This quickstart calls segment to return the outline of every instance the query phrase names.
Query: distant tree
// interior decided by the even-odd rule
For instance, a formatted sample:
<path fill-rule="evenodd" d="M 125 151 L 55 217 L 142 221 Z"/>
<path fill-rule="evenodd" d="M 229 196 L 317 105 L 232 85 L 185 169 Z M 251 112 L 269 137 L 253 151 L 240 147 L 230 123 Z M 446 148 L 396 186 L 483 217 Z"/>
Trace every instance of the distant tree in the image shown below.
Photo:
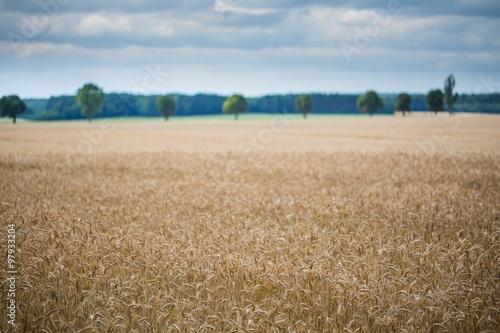
<path fill-rule="evenodd" d="M 360 96 L 357 101 L 357 106 L 360 110 L 362 112 L 367 112 L 372 116 L 374 112 L 383 107 L 383 101 L 378 95 L 375 91 L 369 91 L 365 93 L 366 94 Z"/>
<path fill-rule="evenodd" d="M 226 99 L 223 104 L 222 109 L 224 113 L 229 114 L 234 114 L 235 116 L 235 120 L 238 120 L 238 115 L 247 111 L 248 109 L 248 104 L 246 100 L 242 95 L 234 94 Z"/>
<path fill-rule="evenodd" d="M 453 75 L 449 75 L 446 80 L 445 83 L 444 91 L 444 95 L 448 109 L 449 113 L 452 114 L 453 105 L 457 102 L 458 98 L 459 97 L 457 93 L 453 94 L 453 90 L 455 86 L 456 82 L 454 77 Z"/>
<path fill-rule="evenodd" d="M 92 118 L 102 109 L 104 97 L 104 94 L 101 88 L 91 83 L 88 83 L 78 90 L 76 97 L 77 104 L 82 108 L 82 114 L 87 117 L 89 122 L 91 122 Z"/>
<path fill-rule="evenodd" d="M 297 110 L 303 114 L 303 118 L 306 119 L 308 113 L 312 112 L 314 105 L 312 100 L 310 96 L 306 94 L 304 95 L 298 96 L 295 100 L 295 106 Z"/>
<path fill-rule="evenodd" d="M 174 98 L 171 96 L 166 95 L 162 96 L 159 96 L 157 100 L 157 107 L 159 112 L 164 116 L 166 121 L 168 121 L 168 118 L 174 114 L 176 108 L 176 104 Z"/>
<path fill-rule="evenodd" d="M 395 111 L 401 111 L 404 117 L 406 112 L 410 113 L 411 109 L 411 101 L 412 99 L 410 95 L 406 93 L 402 93 L 398 95 L 396 104 L 395 105 Z"/>
<path fill-rule="evenodd" d="M 437 90 L 431 90 L 427 95 L 426 100 L 427 98 L 427 103 L 428 109 L 429 111 L 433 111 L 436 115 L 437 113 L 438 112 L 443 111 L 443 92 L 439 89 L 435 89 Z"/>
<path fill-rule="evenodd" d="M 24 113 L 26 109 L 26 103 L 16 95 L 11 95 L 9 96 L 5 96 L 0 99 L 0 107 L 1 117 L 6 117 L 7 116 L 13 118 L 13 124 L 15 124 L 17 119 L 17 115 Z"/>

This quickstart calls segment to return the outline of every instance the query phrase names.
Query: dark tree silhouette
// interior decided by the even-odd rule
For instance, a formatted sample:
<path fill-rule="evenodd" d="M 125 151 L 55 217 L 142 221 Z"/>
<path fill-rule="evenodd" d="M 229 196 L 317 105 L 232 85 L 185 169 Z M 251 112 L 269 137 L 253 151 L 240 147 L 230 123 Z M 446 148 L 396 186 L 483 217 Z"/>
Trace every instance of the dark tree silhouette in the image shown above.
<path fill-rule="evenodd" d="M 229 114 L 234 114 L 235 118 L 235 120 L 238 120 L 238 115 L 247 111 L 248 109 L 248 105 L 247 101 L 242 95 L 234 94 L 226 99 L 223 104 L 222 109 L 224 113 Z"/>
<path fill-rule="evenodd" d="M 395 105 L 395 111 L 401 111 L 404 117 L 406 114 L 406 112 L 410 113 L 411 109 L 411 101 L 412 99 L 410 95 L 406 93 L 402 93 L 398 95 L 397 101 Z"/>
<path fill-rule="evenodd" d="M 159 96 L 157 100 L 157 107 L 159 112 L 164 116 L 166 121 L 168 121 L 168 118 L 174 114 L 176 108 L 176 104 L 174 98 L 171 96 L 164 95 L 166 96 Z"/>
<path fill-rule="evenodd" d="M 307 118 L 307 114 L 312 112 L 314 105 L 312 100 L 310 96 L 306 94 L 303 95 L 299 96 L 298 96 L 295 101 L 295 105 L 297 110 L 303 114 L 303 118 L 305 119 Z"/>
<path fill-rule="evenodd" d="M 358 98 L 357 102 L 357 106 L 360 110 L 362 112 L 368 112 L 370 116 L 373 116 L 373 113 L 377 111 L 378 109 L 382 108 L 384 104 L 382 100 L 375 91 L 368 91 L 363 95 Z"/>
<path fill-rule="evenodd" d="M 456 83 L 455 79 L 453 75 L 449 75 L 446 80 L 445 82 L 444 93 L 445 100 L 448 107 L 448 111 L 451 115 L 452 113 L 453 105 L 457 102 L 458 98 L 459 97 L 457 93 L 453 94 L 453 90 L 455 86 Z"/>
<path fill-rule="evenodd" d="M 91 122 L 93 117 L 102 109 L 104 96 L 102 89 L 95 85 L 96 84 L 88 83 L 78 90 L 76 97 L 77 104 L 82 108 L 82 114 L 87 117 L 89 122 Z"/>
<path fill-rule="evenodd" d="M 426 100 L 427 98 L 428 111 L 433 111 L 436 115 L 438 111 L 439 112 L 443 111 L 443 96 L 444 96 L 441 90 L 439 89 L 434 89 L 436 90 L 431 90 L 427 95 Z"/>
<path fill-rule="evenodd" d="M 5 96 L 0 99 L 0 109 L 2 117 L 6 117 L 7 116 L 13 118 L 13 124 L 15 124 L 17 120 L 17 116 L 25 112 L 26 106 L 25 102 L 16 95 L 12 95 L 8 96 Z"/>

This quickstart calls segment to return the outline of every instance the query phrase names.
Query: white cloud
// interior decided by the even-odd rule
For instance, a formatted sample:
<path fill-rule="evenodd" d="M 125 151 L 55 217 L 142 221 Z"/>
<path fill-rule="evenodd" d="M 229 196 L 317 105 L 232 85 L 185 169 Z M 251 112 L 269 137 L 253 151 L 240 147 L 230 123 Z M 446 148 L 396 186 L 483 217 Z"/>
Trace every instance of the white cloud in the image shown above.
<path fill-rule="evenodd" d="M 95 35 L 104 34 L 110 32 L 114 32 L 127 33 L 132 31 L 132 25 L 130 21 L 129 17 L 120 16 L 114 17 L 108 17 L 101 14 L 92 14 L 88 16 L 85 16 L 78 22 L 77 27 L 77 31 L 82 35 Z"/>

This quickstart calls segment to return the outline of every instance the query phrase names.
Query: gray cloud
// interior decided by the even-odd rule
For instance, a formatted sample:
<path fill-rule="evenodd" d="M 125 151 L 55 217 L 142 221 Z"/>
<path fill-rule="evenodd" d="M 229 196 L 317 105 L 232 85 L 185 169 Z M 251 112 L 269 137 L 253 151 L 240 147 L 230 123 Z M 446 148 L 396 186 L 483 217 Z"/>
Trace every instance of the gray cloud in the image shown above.
<path fill-rule="evenodd" d="M 211 82 L 211 89 L 227 91 L 227 83 L 217 79 L 236 67 L 244 79 L 249 91 L 291 90 L 325 86 L 322 91 L 358 91 L 381 84 L 375 77 L 381 73 L 395 79 L 401 73 L 410 73 L 419 78 L 412 86 L 425 90 L 428 82 L 423 73 L 433 80 L 450 72 L 462 73 L 462 77 L 472 78 L 490 73 L 498 73 L 500 60 L 500 2 L 495 0 L 423 1 L 399 0 L 400 12 L 377 19 L 377 13 L 387 12 L 394 0 L 347 0 L 341 1 L 313 0 L 308 2 L 291 0 L 266 1 L 260 0 L 216 0 L 163 2 L 150 0 L 145 1 L 115 0 L 78 2 L 74 0 L 0 1 L 0 55 L 2 76 L 31 78 L 31 86 L 43 85 L 42 73 L 73 72 L 74 78 L 63 79 L 65 75 L 52 75 L 61 79 L 61 92 L 68 85 L 67 80 L 78 84 L 91 73 L 117 90 L 128 90 L 116 73 L 135 73 L 148 64 L 165 64 L 188 77 L 198 77 L 200 82 Z M 0 90 L 27 89 L 12 81 L 0 80 Z M 340 45 L 349 45 L 355 49 L 347 62 Z M 300 71 L 303 76 L 302 82 L 292 82 L 291 73 Z M 359 77 L 365 73 L 366 82 L 350 80 L 348 76 Z M 336 75 L 343 77 L 344 85 L 328 78 Z M 463 84 L 464 89 L 472 89 L 475 83 Z M 107 71 L 112 74 L 109 78 L 98 74 Z M 267 78 L 263 83 L 255 73 Z M 383 85 L 391 86 L 390 80 Z M 393 82 L 394 89 L 400 85 Z"/>

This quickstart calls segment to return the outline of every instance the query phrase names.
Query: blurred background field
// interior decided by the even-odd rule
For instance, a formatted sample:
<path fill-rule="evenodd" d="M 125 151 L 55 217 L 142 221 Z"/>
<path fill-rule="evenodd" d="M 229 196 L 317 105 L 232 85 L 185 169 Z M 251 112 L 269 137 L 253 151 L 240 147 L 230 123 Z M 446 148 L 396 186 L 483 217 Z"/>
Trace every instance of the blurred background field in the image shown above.
<path fill-rule="evenodd" d="M 500 148 L 500 116 L 462 114 L 439 116 L 404 117 L 384 116 L 369 117 L 365 116 L 336 116 L 310 115 L 308 120 L 301 119 L 298 115 L 291 116 L 273 115 L 249 115 L 242 115 L 240 121 L 234 122 L 231 115 L 203 117 L 174 117 L 167 122 L 159 118 L 119 119 L 96 120 L 90 124 L 85 121 L 63 122 L 29 122 L 12 126 L 5 124 L 0 127 L 0 149 L 4 152 L 23 152 L 38 151 L 91 153 L 104 151 L 117 152 L 159 151 L 169 149 L 184 151 L 213 152 L 262 151 L 274 152 L 315 151 L 329 152 L 340 151 L 380 151 L 385 150 L 429 153 L 462 151 L 479 152 L 498 152 Z"/>

